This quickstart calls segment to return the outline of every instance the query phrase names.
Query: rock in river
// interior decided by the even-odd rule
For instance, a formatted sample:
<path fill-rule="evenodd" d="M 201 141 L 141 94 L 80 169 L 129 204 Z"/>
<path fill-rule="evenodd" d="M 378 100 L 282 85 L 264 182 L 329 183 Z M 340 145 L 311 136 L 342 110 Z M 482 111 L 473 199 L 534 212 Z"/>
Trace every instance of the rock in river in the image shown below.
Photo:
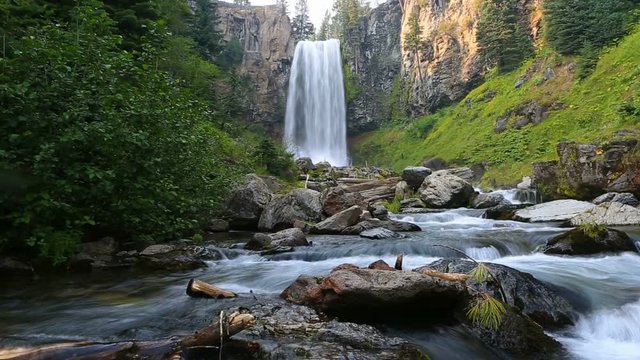
<path fill-rule="evenodd" d="M 307 222 L 316 222 L 322 220 L 322 206 L 320 198 L 321 194 L 317 191 L 306 189 L 294 189 L 286 195 L 274 198 L 266 207 L 260 218 L 258 228 L 262 231 L 277 231 L 293 227 L 295 220 L 301 220 Z"/>
<path fill-rule="evenodd" d="M 470 183 L 457 176 L 452 175 L 445 170 L 441 170 L 429 175 L 424 181 L 420 189 L 420 196 L 422 201 L 430 208 L 455 208 L 467 206 L 474 192 L 474 190 Z"/>
<path fill-rule="evenodd" d="M 542 250 L 545 254 L 564 255 L 585 255 L 596 254 L 606 252 L 626 252 L 624 251 L 639 252 L 634 242 L 627 234 L 619 230 L 602 228 L 595 227 L 594 229 L 590 230 L 583 228 L 577 228 L 565 233 L 550 239 Z"/>
<path fill-rule="evenodd" d="M 536 223 L 537 222 L 556 222 L 569 220 L 578 215 L 594 208 L 595 208 L 595 205 L 589 202 L 573 200 L 559 200 L 555 201 L 544 203 L 516 211 L 515 216 L 515 220 L 520 221 Z"/>

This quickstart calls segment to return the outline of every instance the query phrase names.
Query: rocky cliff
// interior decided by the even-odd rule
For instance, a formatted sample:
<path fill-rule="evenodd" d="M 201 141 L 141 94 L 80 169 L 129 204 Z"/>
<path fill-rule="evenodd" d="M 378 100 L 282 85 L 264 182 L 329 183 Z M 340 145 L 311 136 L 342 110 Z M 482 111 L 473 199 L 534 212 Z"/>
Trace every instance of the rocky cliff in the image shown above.
<path fill-rule="evenodd" d="M 375 129 L 384 121 L 390 118 L 390 100 L 389 95 L 392 91 L 394 81 L 400 74 L 402 61 L 401 42 L 402 11 L 398 0 L 390 0 L 374 9 L 366 16 L 362 18 L 358 29 L 362 37 L 362 41 L 346 44 L 354 58 L 350 60 L 348 65 L 355 76 L 357 95 L 350 101 L 348 109 L 348 129 L 350 134 L 354 134 Z"/>
<path fill-rule="evenodd" d="M 474 87 L 482 80 L 486 70 L 480 60 L 476 38 L 476 33 L 482 0 L 402 0 L 403 13 L 401 34 L 402 60 L 402 74 L 410 90 L 409 111 L 412 116 L 419 116 L 462 99 Z M 517 14 L 520 22 L 528 28 L 531 37 L 534 42 L 538 40 L 541 24 L 542 13 L 541 6 L 542 0 L 519 0 L 517 6 Z M 421 45 L 416 52 L 405 45 L 404 40 L 410 31 L 410 18 L 417 14 L 420 30 Z"/>
<path fill-rule="evenodd" d="M 244 49 L 244 56 L 239 70 L 251 78 L 251 83 L 255 85 L 255 106 L 252 121 L 264 123 L 272 131 L 277 132 L 283 122 L 286 103 L 286 90 L 295 46 L 289 17 L 281 11 L 277 5 L 265 6 L 240 6 L 218 1 L 219 29 L 223 33 L 225 41 L 229 41 L 235 38 L 240 41 Z"/>

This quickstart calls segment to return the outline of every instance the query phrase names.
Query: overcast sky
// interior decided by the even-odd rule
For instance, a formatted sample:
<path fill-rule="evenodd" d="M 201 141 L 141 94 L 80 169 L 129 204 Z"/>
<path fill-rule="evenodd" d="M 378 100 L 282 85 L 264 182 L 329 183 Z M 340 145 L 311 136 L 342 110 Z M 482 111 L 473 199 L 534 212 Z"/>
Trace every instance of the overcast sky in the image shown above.
<path fill-rule="evenodd" d="M 317 30 L 320 25 L 323 17 L 326 11 L 331 9 L 333 4 L 334 0 L 308 0 L 310 11 L 310 16 Z M 277 0 L 250 0 L 252 5 L 262 5 L 275 4 Z M 295 0 L 288 0 L 289 6 L 289 14 L 292 18 L 294 13 Z M 382 3 L 386 0 L 377 0 L 377 3 Z M 376 4 L 376 0 L 369 1 L 373 4 Z M 224 0 L 228 2 L 232 2 L 232 0 Z"/>

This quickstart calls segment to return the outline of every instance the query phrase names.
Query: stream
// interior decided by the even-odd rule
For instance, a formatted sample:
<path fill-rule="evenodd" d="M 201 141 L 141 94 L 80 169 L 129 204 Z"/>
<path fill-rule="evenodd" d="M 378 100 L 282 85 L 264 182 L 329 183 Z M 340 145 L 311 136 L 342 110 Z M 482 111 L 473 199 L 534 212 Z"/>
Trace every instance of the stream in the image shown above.
<path fill-rule="evenodd" d="M 576 325 L 550 334 L 564 345 L 572 359 L 589 359 L 628 360 L 640 358 L 640 256 L 631 253 L 586 257 L 558 257 L 535 253 L 535 249 L 550 238 L 566 230 L 554 224 L 530 224 L 482 219 L 482 211 L 458 209 L 434 214 L 395 215 L 397 219 L 414 222 L 422 227 L 423 231 L 398 240 L 368 240 L 355 236 L 309 236 L 314 246 L 298 249 L 294 252 L 264 257 L 239 249 L 219 248 L 224 260 L 208 262 L 209 268 L 171 274 L 135 273 L 130 271 L 42 277 L 32 281 L 6 281 L 0 299 L 0 347 L 77 340 L 112 341 L 136 339 L 149 340 L 189 333 L 212 320 L 219 311 L 264 299 L 273 299 L 300 274 L 320 275 L 343 263 L 365 266 L 380 258 L 393 265 L 397 254 L 405 253 L 404 266 L 408 269 L 418 267 L 443 257 L 460 257 L 454 251 L 432 245 L 445 244 L 462 250 L 475 259 L 503 264 L 528 273 L 558 288 L 581 313 Z M 382 330 L 405 338 L 425 348 L 433 359 L 493 359 L 491 350 L 453 328 L 422 329 L 410 326 L 403 328 L 386 327 Z M 213 301 L 188 298 L 184 293 L 189 278 L 197 278 L 241 294 L 239 299 Z M 640 240 L 640 228 L 625 229 L 636 241 Z M 248 234 L 236 234 L 235 242 L 246 241 Z"/>

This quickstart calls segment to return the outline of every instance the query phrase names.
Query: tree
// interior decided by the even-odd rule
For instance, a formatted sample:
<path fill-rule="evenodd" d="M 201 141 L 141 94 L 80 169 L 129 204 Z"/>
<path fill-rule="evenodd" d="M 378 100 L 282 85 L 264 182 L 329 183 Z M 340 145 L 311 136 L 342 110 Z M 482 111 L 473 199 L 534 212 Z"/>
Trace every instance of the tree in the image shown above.
<path fill-rule="evenodd" d="M 295 15 L 292 22 L 292 29 L 293 35 L 296 41 L 307 40 L 314 35 L 315 31 L 314 25 L 310 20 L 308 4 L 308 0 L 297 0 L 295 7 Z"/>
<path fill-rule="evenodd" d="M 638 17 L 632 10 L 638 7 L 638 1 L 626 0 L 551 0 L 543 2 L 546 14 L 547 37 L 550 43 L 562 54 L 579 54 L 585 43 L 598 49 L 619 38 L 627 33 L 629 25 L 637 21 Z"/>
<path fill-rule="evenodd" d="M 331 17 L 331 13 L 327 10 L 322 20 L 321 25 L 318 31 L 317 36 L 317 40 L 323 41 L 329 39 L 331 35 L 330 36 Z"/>
<path fill-rule="evenodd" d="M 415 57 L 415 66 L 418 70 L 420 80 L 422 80 L 421 68 L 419 59 L 420 57 L 420 51 L 422 44 L 421 35 L 422 31 L 419 22 L 418 11 L 413 11 L 409 18 L 409 31 L 405 34 L 404 43 L 405 47 L 413 52 Z"/>
<path fill-rule="evenodd" d="M 491 67 L 496 66 L 503 71 L 508 71 L 513 69 L 520 65 L 524 59 L 533 54 L 533 44 L 526 31 L 520 23 L 516 11 L 517 4 L 515 0 L 486 0 L 482 4 L 478 21 L 478 26 L 476 36 L 481 56 L 486 66 Z"/>
<path fill-rule="evenodd" d="M 209 0 L 196 0 L 195 7 L 195 19 L 192 32 L 192 36 L 196 43 L 198 50 L 203 57 L 212 61 L 217 56 L 222 49 L 221 43 L 222 35 L 217 28 L 218 19 L 217 12 L 217 3 Z"/>

